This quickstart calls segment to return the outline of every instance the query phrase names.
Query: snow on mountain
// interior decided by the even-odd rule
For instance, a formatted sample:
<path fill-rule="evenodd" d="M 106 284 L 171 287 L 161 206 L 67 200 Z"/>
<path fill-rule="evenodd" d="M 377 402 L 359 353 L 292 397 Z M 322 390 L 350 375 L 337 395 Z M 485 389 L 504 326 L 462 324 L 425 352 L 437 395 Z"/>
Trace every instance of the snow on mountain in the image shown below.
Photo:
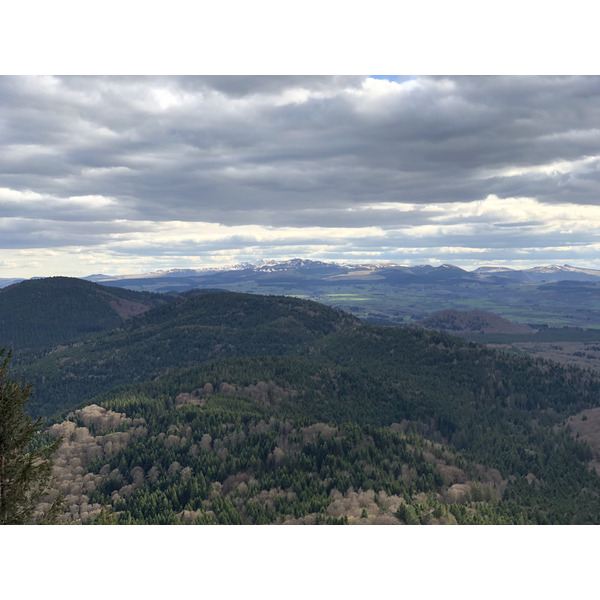
<path fill-rule="evenodd" d="M 555 281 L 566 280 L 581 280 L 579 281 L 600 279 L 600 270 L 575 267 L 571 265 L 566 264 L 564 265 L 544 265 L 521 271 L 522 275 L 548 279 Z"/>
<path fill-rule="evenodd" d="M 569 269 L 565 269 L 559 265 L 545 265 L 523 270 L 526 272 L 537 273 L 554 273 L 562 271 L 566 271 Z"/>
<path fill-rule="evenodd" d="M 340 266 L 332 262 L 315 261 L 304 259 L 296 259 L 298 258 L 284 261 L 265 261 L 254 267 L 254 271 L 269 272 L 295 271 L 299 269 L 311 269 L 334 268 Z"/>
<path fill-rule="evenodd" d="M 483 266 L 478 268 L 473 271 L 474 273 L 489 274 L 494 273 L 509 272 L 513 272 L 516 270 L 508 267 L 498 266 Z"/>
<path fill-rule="evenodd" d="M 571 265 L 566 264 L 562 265 L 546 265 L 532 268 L 526 270 L 527 272 L 548 273 L 566 272 L 571 273 L 581 273 L 600 277 L 600 272 L 599 270 L 579 268 Z"/>
<path fill-rule="evenodd" d="M 246 271 L 265 274 L 270 273 L 300 272 L 313 273 L 317 276 L 328 273 L 333 275 L 336 269 L 340 272 L 365 271 L 375 272 L 390 269 L 418 273 L 428 272 L 441 274 L 445 271 L 450 273 L 475 275 L 502 275 L 522 281 L 560 280 L 591 279 L 600 278 L 600 270 L 581 268 L 570 265 L 546 265 L 522 270 L 501 266 L 485 266 L 469 271 L 448 263 L 435 267 L 431 265 L 403 265 L 391 263 L 365 263 L 357 264 L 317 261 L 306 259 L 295 258 L 287 260 L 267 259 L 254 263 L 248 262 L 199 268 L 175 268 L 139 274 L 117 275 L 90 275 L 84 279 L 101 283 L 126 279 L 147 279 L 185 277 L 201 277 L 223 272 Z"/>

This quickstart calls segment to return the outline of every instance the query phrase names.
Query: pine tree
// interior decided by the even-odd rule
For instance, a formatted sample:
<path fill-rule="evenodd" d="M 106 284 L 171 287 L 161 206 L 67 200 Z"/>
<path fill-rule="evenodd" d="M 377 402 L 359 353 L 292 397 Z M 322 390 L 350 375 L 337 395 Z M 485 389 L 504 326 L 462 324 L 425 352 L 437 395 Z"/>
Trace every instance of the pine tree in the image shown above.
<path fill-rule="evenodd" d="M 32 394 L 32 385 L 9 378 L 7 370 L 13 352 L 3 347 L 0 351 L 0 524 L 18 524 L 51 523 L 56 521 L 62 504 L 62 499 L 59 495 L 44 514 L 36 515 L 37 504 L 51 491 L 53 462 L 51 457 L 61 440 L 34 450 L 32 444 L 40 426 L 41 418 L 34 422 L 24 413 L 24 407 Z"/>

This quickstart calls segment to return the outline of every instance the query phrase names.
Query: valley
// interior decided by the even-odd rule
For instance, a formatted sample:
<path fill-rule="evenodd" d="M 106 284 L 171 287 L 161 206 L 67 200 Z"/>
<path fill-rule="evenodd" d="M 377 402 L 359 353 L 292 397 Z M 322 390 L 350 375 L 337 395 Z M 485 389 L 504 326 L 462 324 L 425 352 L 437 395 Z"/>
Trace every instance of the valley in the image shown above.
<path fill-rule="evenodd" d="M 465 312 L 480 311 L 506 319 L 514 324 L 491 333 L 463 330 L 459 327 L 445 332 L 502 349 L 600 371 L 600 362 L 594 348 L 600 341 L 600 271 L 578 268 L 567 265 L 518 270 L 498 267 L 481 267 L 471 272 L 450 265 L 409 267 L 383 264 L 350 265 L 295 259 L 287 261 L 266 261 L 258 265 L 245 264 L 219 270 L 175 270 L 136 276 L 113 277 L 98 275 L 89 279 L 125 289 L 179 293 L 196 289 L 221 289 L 243 293 L 285 295 L 312 300 L 349 312 L 364 321 L 383 326 L 422 326 L 426 319 L 444 310 Z M 515 328 L 529 328 L 529 334 L 517 335 Z"/>
<path fill-rule="evenodd" d="M 90 276 L 90 280 L 107 285 L 139 291 L 179 293 L 196 289 L 218 289 L 247 293 L 294 296 L 313 300 L 351 312 L 360 318 L 381 324 L 410 324 L 440 310 L 451 309 L 463 311 L 480 310 L 494 313 L 516 322 L 544 324 L 551 328 L 565 326 L 585 328 L 600 327 L 600 271 L 565 266 L 541 267 L 522 271 L 507 269 L 480 268 L 474 271 L 467 271 L 451 265 L 432 266 L 368 265 L 346 265 L 316 261 L 294 259 L 280 262 L 272 261 L 257 265 L 244 265 L 218 270 L 176 270 L 133 276 Z"/>

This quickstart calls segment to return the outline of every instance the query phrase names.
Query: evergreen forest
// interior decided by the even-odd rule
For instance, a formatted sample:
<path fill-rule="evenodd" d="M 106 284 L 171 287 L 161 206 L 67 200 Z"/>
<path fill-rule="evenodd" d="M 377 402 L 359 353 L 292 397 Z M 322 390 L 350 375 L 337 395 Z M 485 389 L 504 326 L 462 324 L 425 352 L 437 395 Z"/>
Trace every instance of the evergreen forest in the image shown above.
<path fill-rule="evenodd" d="M 126 291 L 131 314 L 105 320 L 96 303 L 106 288 L 88 282 L 40 280 L 37 286 L 62 284 L 50 293 L 72 295 L 73 307 L 65 314 L 46 299 L 43 309 L 57 315 L 49 324 L 66 322 L 59 338 L 38 338 L 37 328 L 44 330 L 44 316 L 33 298 L 19 300 L 33 315 L 22 319 L 23 338 L 16 337 L 18 322 L 0 328 L 0 346 L 21 339 L 14 360 L 14 374 L 34 383 L 34 392 L 28 408 L 33 417 L 43 416 L 45 428 L 38 442 L 61 439 L 55 458 L 56 493 L 65 497 L 63 523 L 158 524 L 597 524 L 600 520 L 600 483 L 596 424 L 600 419 L 600 380 L 593 372 L 496 350 L 442 333 L 411 327 L 384 327 L 366 323 L 343 311 L 314 302 L 287 297 L 215 292 L 162 295 Z M 90 329 L 76 324 L 89 321 L 85 314 L 98 317 Z"/>

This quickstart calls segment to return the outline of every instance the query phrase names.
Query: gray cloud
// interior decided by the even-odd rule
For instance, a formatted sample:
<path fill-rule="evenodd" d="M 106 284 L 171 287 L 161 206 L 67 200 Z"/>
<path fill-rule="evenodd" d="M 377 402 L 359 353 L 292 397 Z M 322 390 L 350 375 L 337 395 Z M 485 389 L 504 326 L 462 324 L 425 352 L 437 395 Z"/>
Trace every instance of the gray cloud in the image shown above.
<path fill-rule="evenodd" d="M 266 76 L 236 75 L 218 76 L 214 75 L 199 77 L 186 77 L 176 78 L 172 80 L 176 85 L 193 92 L 201 90 L 206 87 L 215 90 L 228 96 L 236 97 L 251 96 L 259 94 L 276 95 L 287 89 L 308 89 L 314 91 L 334 91 L 342 87 L 361 87 L 363 77 L 357 76 L 292 76 L 282 75 Z"/>
<path fill-rule="evenodd" d="M 596 207 L 599 203 L 600 105 L 600 77 L 432 77 L 403 79 L 399 84 L 357 77 L 208 77 L 0 77 L 0 219 L 4 224 L 0 247 L 29 248 L 58 245 L 110 245 L 123 230 L 145 232 L 148 222 L 203 222 L 235 227 L 250 225 L 280 228 L 380 228 L 393 246 L 499 248 L 532 241 L 536 247 L 597 242 L 599 232 L 591 221 L 587 231 L 558 232 L 530 213 L 498 221 L 498 214 L 461 214 L 461 208 L 495 195 L 499 201 L 525 197 L 535 199 L 544 215 L 546 206 L 568 204 Z M 433 225 L 457 226 L 462 222 L 473 226 L 468 233 L 441 229 L 411 237 L 421 226 Z M 228 247 L 246 243 L 232 230 Z M 360 247 L 358 236 L 338 247 Z M 313 231 L 304 242 L 320 244 Z M 398 211 L 397 204 L 411 205 Z"/>

